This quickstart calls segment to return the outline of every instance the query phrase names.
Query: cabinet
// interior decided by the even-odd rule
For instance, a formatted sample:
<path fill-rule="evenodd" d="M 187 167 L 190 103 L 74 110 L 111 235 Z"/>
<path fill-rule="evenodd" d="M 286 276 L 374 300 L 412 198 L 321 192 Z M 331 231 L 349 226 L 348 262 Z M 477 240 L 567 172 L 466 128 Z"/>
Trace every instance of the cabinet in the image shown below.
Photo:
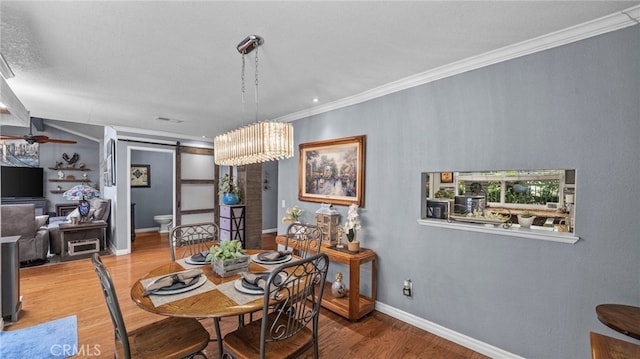
<path fill-rule="evenodd" d="M 349 291 L 347 297 L 337 298 L 332 295 L 331 288 L 332 283 L 326 281 L 321 304 L 324 307 L 352 321 L 358 320 L 374 310 L 376 298 L 377 256 L 373 250 L 365 248 L 361 248 L 360 252 L 354 253 L 323 244 L 321 247 L 321 252 L 326 253 L 331 261 L 347 265 L 349 269 L 349 282 L 348 280 Z M 371 263 L 371 295 L 367 296 L 360 293 L 360 287 L 362 266 L 367 263 Z M 276 236 L 276 244 L 284 245 L 286 241 L 285 236 Z"/>
<path fill-rule="evenodd" d="M 45 198 L 1 198 L 1 204 L 34 204 L 35 208 L 35 216 L 46 214 L 48 206 L 47 199 Z"/>
<path fill-rule="evenodd" d="M 220 205 L 220 240 L 241 240 L 244 249 L 245 246 L 245 205 Z"/>
<path fill-rule="evenodd" d="M 21 308 L 20 287 L 18 241 L 21 236 L 10 236 L 8 237 L 1 237 L 1 261 L 2 265 L 1 272 L 1 283 L 2 315 L 3 319 L 7 319 L 11 322 L 16 322 L 18 319 L 18 314 Z"/>
<path fill-rule="evenodd" d="M 88 258 L 92 253 L 106 250 L 106 233 L 107 223 L 101 220 L 76 224 L 66 223 L 59 224 L 61 255 L 61 261 L 65 261 L 77 258 Z"/>

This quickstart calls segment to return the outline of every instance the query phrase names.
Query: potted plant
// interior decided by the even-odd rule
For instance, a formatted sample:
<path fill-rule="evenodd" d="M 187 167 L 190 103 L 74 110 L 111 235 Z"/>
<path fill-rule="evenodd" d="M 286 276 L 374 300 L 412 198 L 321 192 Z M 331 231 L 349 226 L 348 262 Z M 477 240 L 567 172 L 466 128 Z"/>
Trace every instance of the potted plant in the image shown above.
<path fill-rule="evenodd" d="M 536 217 L 534 214 L 528 211 L 524 211 L 524 212 L 518 214 L 517 216 L 518 220 L 518 224 L 519 224 L 521 228 L 530 228 L 533 222 Z"/>
<path fill-rule="evenodd" d="M 219 182 L 218 188 L 219 192 L 223 197 L 223 203 L 226 205 L 233 205 L 239 203 L 241 199 L 241 192 L 239 187 L 233 180 L 229 173 L 225 173 Z"/>
<path fill-rule="evenodd" d="M 230 276 L 248 270 L 249 262 L 249 257 L 246 252 L 242 247 L 242 242 L 238 240 L 222 240 L 219 244 L 211 246 L 207 255 L 205 261 L 212 262 L 214 272 L 223 277 Z"/>
<path fill-rule="evenodd" d="M 360 247 L 359 239 L 357 241 L 357 232 L 361 227 L 358 211 L 358 204 L 351 204 L 348 209 L 347 216 L 345 223 L 343 227 L 344 232 L 348 240 L 348 250 L 354 252 L 358 252 Z"/>

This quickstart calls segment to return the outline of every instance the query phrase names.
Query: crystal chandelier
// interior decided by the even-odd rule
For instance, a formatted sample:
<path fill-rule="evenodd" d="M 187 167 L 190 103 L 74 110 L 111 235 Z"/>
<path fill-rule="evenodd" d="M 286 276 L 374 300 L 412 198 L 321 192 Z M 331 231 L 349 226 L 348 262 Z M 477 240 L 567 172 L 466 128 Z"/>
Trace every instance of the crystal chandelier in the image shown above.
<path fill-rule="evenodd" d="M 242 55 L 242 101 L 244 114 L 244 81 L 245 55 L 256 49 L 255 62 L 255 86 L 256 122 L 225 133 L 214 138 L 214 147 L 215 161 L 216 165 L 239 166 L 249 164 L 265 162 L 293 157 L 293 127 L 290 123 L 274 122 L 267 121 L 257 122 L 258 112 L 258 48 L 264 41 L 262 37 L 255 35 L 250 35 L 237 45 L 237 49 Z"/>

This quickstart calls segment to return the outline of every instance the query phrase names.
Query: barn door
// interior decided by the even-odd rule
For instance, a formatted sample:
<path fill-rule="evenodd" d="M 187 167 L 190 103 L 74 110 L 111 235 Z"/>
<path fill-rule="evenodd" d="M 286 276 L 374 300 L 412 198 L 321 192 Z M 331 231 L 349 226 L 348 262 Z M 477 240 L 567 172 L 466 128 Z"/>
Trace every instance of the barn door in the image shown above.
<path fill-rule="evenodd" d="M 181 146 L 178 141 L 176 148 L 176 222 L 174 226 L 184 224 L 188 224 L 204 222 L 217 222 L 218 204 L 217 197 L 216 182 L 219 172 L 219 167 L 214 164 L 214 153 L 213 149 L 207 149 Z"/>

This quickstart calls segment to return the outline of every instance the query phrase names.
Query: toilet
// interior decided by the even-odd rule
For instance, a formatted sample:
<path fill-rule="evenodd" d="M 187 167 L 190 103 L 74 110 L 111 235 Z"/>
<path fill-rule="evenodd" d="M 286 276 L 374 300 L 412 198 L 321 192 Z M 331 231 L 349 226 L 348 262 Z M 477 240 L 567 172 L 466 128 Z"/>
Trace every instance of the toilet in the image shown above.
<path fill-rule="evenodd" d="M 159 224 L 160 224 L 160 228 L 159 232 L 162 233 L 169 233 L 168 226 L 172 221 L 173 219 L 173 214 L 168 214 L 166 215 L 157 215 L 153 217 L 154 221 Z"/>

